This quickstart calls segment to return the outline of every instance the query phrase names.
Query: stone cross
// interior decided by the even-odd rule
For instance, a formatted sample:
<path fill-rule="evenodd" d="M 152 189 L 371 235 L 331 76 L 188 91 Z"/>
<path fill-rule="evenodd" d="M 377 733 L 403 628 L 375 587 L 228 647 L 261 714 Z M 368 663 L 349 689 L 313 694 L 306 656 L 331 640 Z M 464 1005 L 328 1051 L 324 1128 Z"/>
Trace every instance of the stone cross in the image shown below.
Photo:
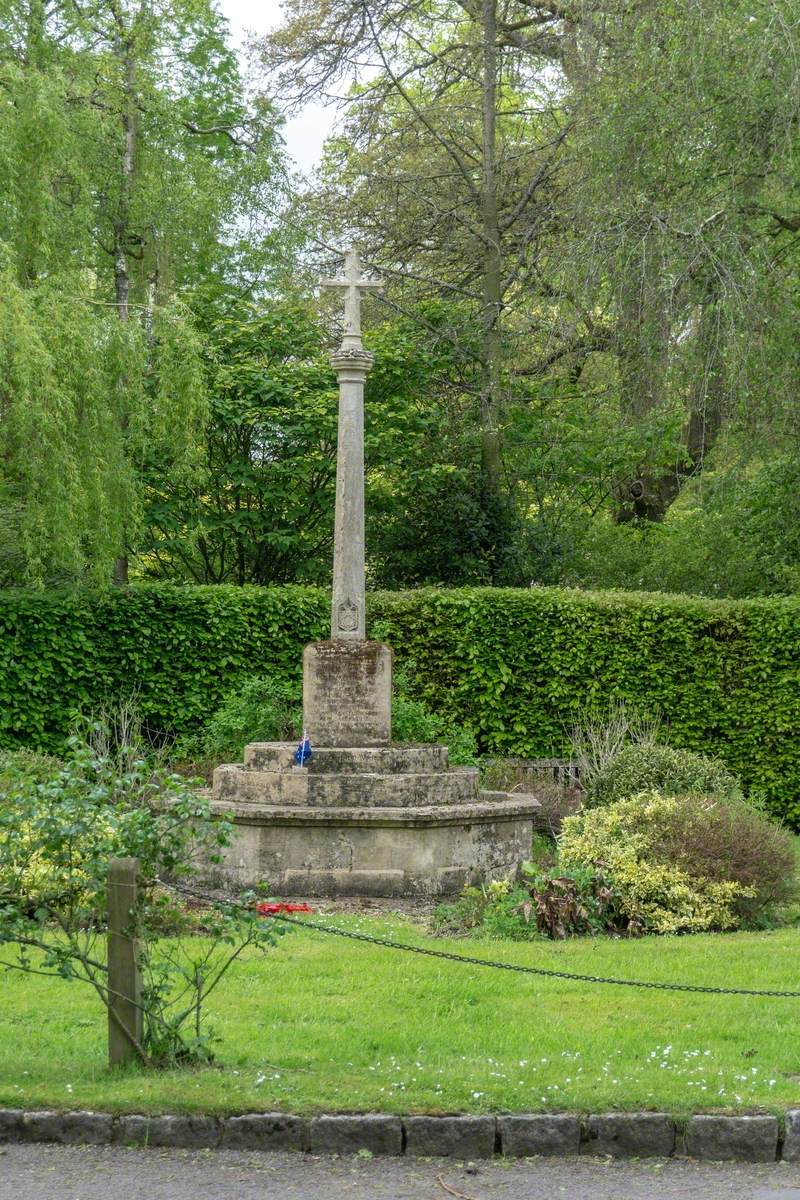
<path fill-rule="evenodd" d="M 361 293 L 370 290 L 378 291 L 383 289 L 383 280 L 363 277 L 359 254 L 353 246 L 345 251 L 345 268 L 343 277 L 320 279 L 320 286 L 344 291 L 344 334 L 342 342 L 342 348 L 362 349 L 360 313 Z"/>
<path fill-rule="evenodd" d="M 344 277 L 321 279 L 320 286 L 344 291 L 345 330 L 341 346 L 330 356 L 339 381 L 338 438 L 331 634 L 332 640 L 361 641 L 365 640 L 364 437 L 364 382 L 374 360 L 372 355 L 362 347 L 360 313 L 362 292 L 382 289 L 384 281 L 363 277 L 358 252 L 352 247 L 345 252 Z"/>

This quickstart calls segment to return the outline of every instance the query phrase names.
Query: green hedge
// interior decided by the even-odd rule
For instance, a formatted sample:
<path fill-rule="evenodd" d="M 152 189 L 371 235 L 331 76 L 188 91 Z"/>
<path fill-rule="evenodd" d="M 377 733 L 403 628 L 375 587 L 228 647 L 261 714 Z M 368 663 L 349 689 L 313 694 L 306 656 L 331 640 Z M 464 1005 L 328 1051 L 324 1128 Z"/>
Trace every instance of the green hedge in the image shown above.
<path fill-rule="evenodd" d="M 530 758 L 560 753 L 577 715 L 588 706 L 601 713 L 615 697 L 663 715 L 671 743 L 718 756 L 749 785 L 765 790 L 773 809 L 800 825 L 800 598 L 723 601 L 643 593 L 593 593 L 535 587 L 530 590 L 495 589 L 429 590 L 371 596 L 370 623 L 394 645 L 399 662 L 410 662 L 420 696 L 433 707 L 476 728 L 483 750 Z M 190 730 L 215 707 L 224 691 L 243 675 L 298 668 L 303 644 L 326 634 L 328 594 L 308 588 L 136 587 L 99 593 L 0 592 L 0 743 L 57 749 L 73 714 L 135 693 L 141 713 L 154 729 L 177 733 Z"/>

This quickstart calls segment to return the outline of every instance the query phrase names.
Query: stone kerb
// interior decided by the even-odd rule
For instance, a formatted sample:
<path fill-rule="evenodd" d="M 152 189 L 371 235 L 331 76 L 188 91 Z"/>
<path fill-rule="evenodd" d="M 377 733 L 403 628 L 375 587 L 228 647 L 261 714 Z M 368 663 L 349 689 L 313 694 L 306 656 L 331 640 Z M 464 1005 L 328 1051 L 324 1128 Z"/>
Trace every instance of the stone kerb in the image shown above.
<path fill-rule="evenodd" d="M 323 1154 L 355 1154 L 366 1149 L 376 1155 L 441 1156 L 468 1160 L 501 1154 L 508 1157 L 593 1155 L 598 1157 L 643 1158 L 688 1157 L 710 1161 L 728 1160 L 749 1162 L 800 1161 L 800 1110 L 791 1110 L 784 1115 L 785 1134 L 779 1138 L 780 1120 L 773 1115 L 696 1114 L 685 1125 L 664 1113 L 641 1112 L 607 1113 L 582 1118 L 571 1113 L 546 1113 L 494 1115 L 411 1115 L 403 1117 L 381 1113 L 321 1114 L 311 1117 L 279 1112 L 221 1116 L 181 1114 L 147 1115 L 0 1109 L 0 1143 L 29 1142 L 94 1145 L 107 1144 L 188 1149 L 290 1150 Z"/>

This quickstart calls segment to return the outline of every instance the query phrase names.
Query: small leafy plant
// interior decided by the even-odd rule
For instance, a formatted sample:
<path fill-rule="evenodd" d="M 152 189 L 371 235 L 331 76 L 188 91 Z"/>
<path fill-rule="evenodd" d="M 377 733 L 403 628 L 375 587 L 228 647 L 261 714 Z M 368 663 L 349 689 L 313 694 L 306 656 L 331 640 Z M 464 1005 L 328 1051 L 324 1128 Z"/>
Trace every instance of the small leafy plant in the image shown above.
<path fill-rule="evenodd" d="M 130 925 L 139 945 L 143 985 L 141 1001 L 144 1035 L 134 1048 L 143 1065 L 162 1066 L 209 1061 L 214 1037 L 205 1020 L 205 1002 L 231 965 L 249 946 L 265 949 L 277 939 L 274 924 L 259 917 L 252 905 L 218 904 L 206 912 L 198 929 L 157 882 L 187 876 L 197 865 L 215 861 L 231 836 L 231 825 L 210 815 L 208 804 L 183 777 L 171 773 L 132 753 L 102 753 L 85 739 L 73 736 L 64 762 L 46 764 L 6 755 L 0 779 L 0 967 L 85 982 L 108 1008 L 110 999 L 105 951 L 108 866 L 113 857 L 135 857 L 140 861 L 141 898 Z M 203 933 L 202 937 L 182 937 L 186 932 Z"/>
<path fill-rule="evenodd" d="M 496 881 L 480 887 L 467 887 L 453 904 L 439 906 L 434 915 L 434 925 L 438 932 L 460 933 L 478 929 L 490 936 L 522 940 L 540 937 L 561 940 L 570 936 L 615 932 L 629 934 L 639 932 L 638 925 L 629 921 L 622 911 L 615 890 L 600 872 L 590 867 L 568 867 L 559 862 L 552 842 L 542 837 L 534 839 L 532 860 L 521 867 L 519 880 Z"/>

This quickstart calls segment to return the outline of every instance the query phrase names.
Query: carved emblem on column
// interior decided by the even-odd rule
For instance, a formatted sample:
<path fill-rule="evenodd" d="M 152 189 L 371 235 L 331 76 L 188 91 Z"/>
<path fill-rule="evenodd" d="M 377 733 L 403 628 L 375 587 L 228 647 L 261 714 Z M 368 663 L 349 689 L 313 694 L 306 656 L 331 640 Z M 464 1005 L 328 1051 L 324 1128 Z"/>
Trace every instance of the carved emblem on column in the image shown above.
<path fill-rule="evenodd" d="M 339 605 L 338 611 L 337 624 L 338 630 L 342 632 L 354 632 L 358 627 L 358 605 L 348 597 L 346 601 Z"/>

